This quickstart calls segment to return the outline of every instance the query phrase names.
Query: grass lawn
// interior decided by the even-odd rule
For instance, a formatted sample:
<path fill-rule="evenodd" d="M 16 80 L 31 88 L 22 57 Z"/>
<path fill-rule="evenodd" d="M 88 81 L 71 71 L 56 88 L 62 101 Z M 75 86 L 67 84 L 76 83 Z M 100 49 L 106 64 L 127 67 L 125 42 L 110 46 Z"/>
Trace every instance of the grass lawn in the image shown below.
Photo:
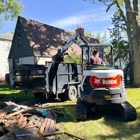
<path fill-rule="evenodd" d="M 25 99 L 34 97 L 35 96 L 31 93 L 30 95 L 30 93 L 26 95 L 25 94 L 23 91 L 18 91 L 14 89 L 12 89 L 14 88 L 8 85 L 6 85 L 0 84 L 0 100 L 2 101 L 3 98 L 1 97 L 5 97 L 4 100 L 5 101 L 21 101 Z M 5 96 L 6 95 L 8 96 Z"/>
<path fill-rule="evenodd" d="M 127 88 L 127 101 L 129 102 L 136 108 L 138 117 L 136 121 L 130 122 L 123 122 L 121 118 L 122 117 L 117 114 L 103 115 L 91 114 L 91 115 L 87 121 L 83 122 L 76 122 L 75 117 L 75 108 L 76 100 L 74 101 L 68 101 L 56 106 L 53 106 L 54 109 L 58 111 L 62 112 L 66 115 L 62 116 L 58 116 L 57 125 L 57 127 L 62 126 L 66 131 L 78 136 L 85 138 L 87 140 L 140 140 L 140 89 L 138 88 Z M 0 93 L 12 94 L 16 91 L 6 86 L 4 86 L 6 87 L 0 85 Z M 67 140 L 74 140 L 74 138 L 63 135 Z M 24 92 L 20 92 L 18 96 L 27 97 L 22 93 Z M 33 95 L 29 93 L 28 98 L 33 97 Z"/>

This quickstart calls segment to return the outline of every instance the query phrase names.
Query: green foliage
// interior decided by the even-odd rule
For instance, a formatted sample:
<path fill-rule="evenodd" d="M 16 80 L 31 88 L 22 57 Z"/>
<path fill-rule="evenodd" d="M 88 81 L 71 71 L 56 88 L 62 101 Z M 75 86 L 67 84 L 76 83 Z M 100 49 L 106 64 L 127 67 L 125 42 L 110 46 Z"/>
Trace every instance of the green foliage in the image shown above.
<path fill-rule="evenodd" d="M 103 34 L 97 33 L 92 35 L 94 39 L 95 38 L 97 39 L 101 42 L 99 43 L 103 43 L 107 42 L 107 36 L 106 32 Z"/>
<path fill-rule="evenodd" d="M 1 0 L 0 3 L 0 25 L 1 27 L 3 25 L 3 21 L 6 20 L 6 21 L 10 20 L 14 20 L 16 18 L 21 14 L 23 6 L 22 5 L 20 1 L 21 0 Z"/>
<path fill-rule="evenodd" d="M 119 10 L 117 11 L 113 14 L 112 20 L 112 24 L 115 26 L 111 29 L 107 29 L 109 30 L 110 36 L 112 39 L 112 40 L 116 39 L 114 40 L 119 40 L 123 38 L 122 36 L 125 34 L 126 34 L 126 26 L 123 19 L 120 15 L 120 11 Z"/>
<path fill-rule="evenodd" d="M 114 53 L 114 60 L 115 62 L 120 58 L 125 62 L 128 64 L 129 62 L 129 47 L 128 42 L 124 40 L 119 40 L 121 41 L 117 40 L 119 41 L 115 40 L 112 42 L 112 43 L 114 47 L 113 51 Z"/>
<path fill-rule="evenodd" d="M 82 63 L 82 56 L 81 55 L 77 55 L 76 52 L 75 52 L 71 53 L 71 54 L 64 57 L 64 62 L 71 63 Z"/>
<path fill-rule="evenodd" d="M 90 32 L 85 32 L 84 35 L 85 37 L 90 38 L 92 37 L 92 33 Z"/>
<path fill-rule="evenodd" d="M 129 63 L 129 45 L 127 41 L 123 40 L 123 37 L 122 37 L 125 33 L 126 35 L 126 26 L 123 19 L 120 15 L 120 11 L 119 10 L 115 12 L 112 18 L 112 24 L 115 26 L 111 29 L 108 29 L 110 34 L 110 38 L 113 40 L 111 41 L 114 47 L 113 52 L 114 50 L 114 59 L 115 63 L 118 59 L 122 59 L 124 62 Z"/>
<path fill-rule="evenodd" d="M 98 33 L 94 34 L 90 32 L 85 32 L 84 36 L 85 34 L 85 38 L 86 37 L 94 38 L 99 40 L 100 43 L 104 43 L 107 42 L 107 36 L 106 32 L 103 34 Z"/>

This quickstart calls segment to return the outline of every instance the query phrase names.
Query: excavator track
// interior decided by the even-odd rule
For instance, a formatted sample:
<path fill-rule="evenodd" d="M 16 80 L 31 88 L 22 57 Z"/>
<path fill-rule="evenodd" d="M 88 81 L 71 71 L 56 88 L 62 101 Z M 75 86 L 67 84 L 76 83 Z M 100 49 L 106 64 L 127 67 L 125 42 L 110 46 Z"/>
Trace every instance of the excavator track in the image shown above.
<path fill-rule="evenodd" d="M 119 109 L 118 107 L 119 110 L 117 111 L 121 112 L 122 116 L 124 121 L 133 121 L 137 119 L 137 114 L 136 110 L 131 104 L 126 101 L 127 102 L 121 103 L 122 104 L 118 105 Z"/>
<path fill-rule="evenodd" d="M 77 98 L 76 112 L 76 120 L 79 121 L 85 121 L 87 118 L 87 112 L 86 105 L 82 102 L 80 98 Z"/>

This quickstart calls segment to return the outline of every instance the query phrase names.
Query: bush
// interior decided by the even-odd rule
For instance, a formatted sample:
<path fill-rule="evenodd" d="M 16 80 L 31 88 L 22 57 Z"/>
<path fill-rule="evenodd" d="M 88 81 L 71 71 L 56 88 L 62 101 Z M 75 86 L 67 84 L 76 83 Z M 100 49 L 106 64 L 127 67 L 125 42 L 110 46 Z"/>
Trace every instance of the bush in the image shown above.
<path fill-rule="evenodd" d="M 75 53 L 77 52 L 75 52 L 71 53 L 71 54 L 64 57 L 64 62 L 71 63 L 78 63 L 76 64 L 81 63 L 82 63 L 82 56 L 77 54 Z M 85 64 L 85 59 L 84 62 Z"/>

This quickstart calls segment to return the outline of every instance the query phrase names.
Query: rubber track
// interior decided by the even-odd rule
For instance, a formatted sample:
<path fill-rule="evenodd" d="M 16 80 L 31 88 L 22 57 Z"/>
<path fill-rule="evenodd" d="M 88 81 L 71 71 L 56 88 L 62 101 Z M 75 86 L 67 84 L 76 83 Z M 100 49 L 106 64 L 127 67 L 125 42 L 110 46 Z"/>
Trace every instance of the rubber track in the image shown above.
<path fill-rule="evenodd" d="M 76 112 L 76 117 L 77 121 L 85 121 L 87 118 L 87 112 L 85 104 L 80 100 L 80 98 L 77 99 Z"/>
<path fill-rule="evenodd" d="M 120 105 L 122 109 L 121 112 L 123 115 L 124 122 L 125 121 L 133 121 L 137 119 L 137 114 L 136 110 L 131 104 L 126 101 L 127 102 L 125 102 L 121 104 Z"/>

